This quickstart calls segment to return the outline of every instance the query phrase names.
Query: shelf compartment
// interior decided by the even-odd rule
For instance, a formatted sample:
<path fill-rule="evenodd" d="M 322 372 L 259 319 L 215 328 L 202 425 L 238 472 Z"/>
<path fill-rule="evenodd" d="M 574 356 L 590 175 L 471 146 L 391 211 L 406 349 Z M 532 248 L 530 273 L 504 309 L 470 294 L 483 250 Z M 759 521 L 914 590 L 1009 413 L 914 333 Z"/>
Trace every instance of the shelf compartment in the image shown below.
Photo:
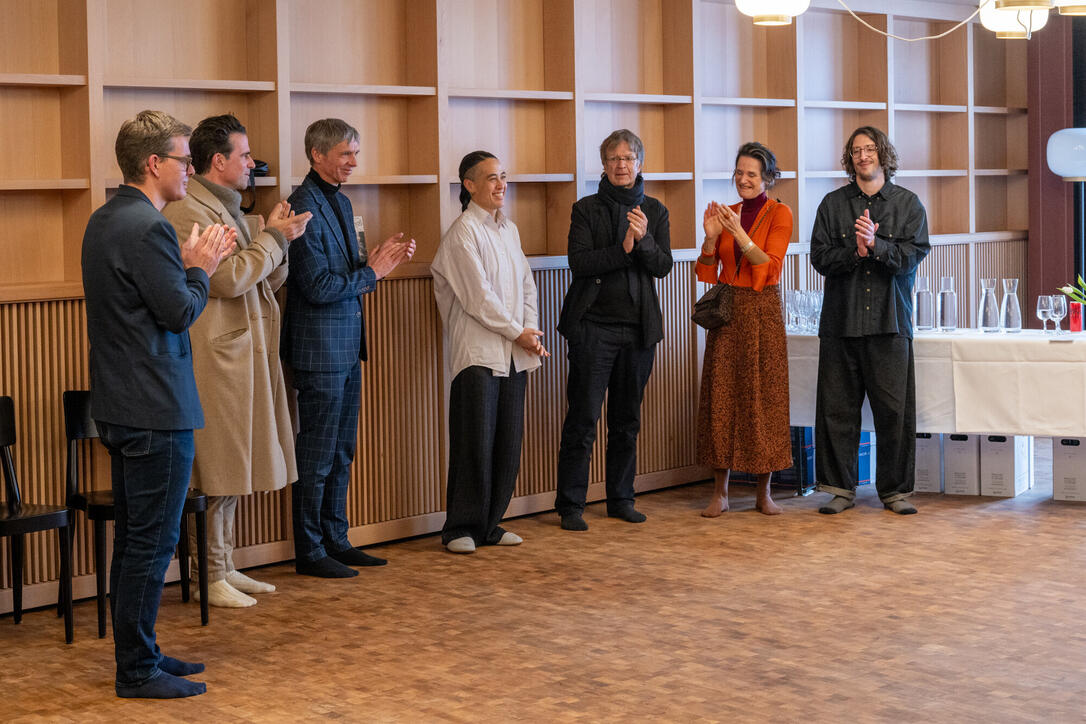
<path fill-rule="evenodd" d="M 973 46 L 974 103 L 978 106 L 986 106 L 998 108 L 1025 108 L 1027 104 L 1027 44 L 999 39 L 978 24 L 973 24 L 971 28 L 973 35 Z"/>
<path fill-rule="evenodd" d="M 776 156 L 778 167 L 797 168 L 796 125 L 796 112 L 794 108 L 749 108 L 725 106 L 702 107 L 700 128 L 699 157 L 706 172 L 726 174 L 729 180 L 734 169 L 735 155 L 740 145 L 749 141 L 758 141 L 770 148 Z"/>
<path fill-rule="evenodd" d="M 817 109 L 808 108 L 804 114 L 805 169 L 817 173 L 842 168 L 842 155 L 845 143 L 856 128 L 867 125 L 886 130 L 887 126 L 888 114 L 885 110 Z"/>
<path fill-rule="evenodd" d="M 156 88 L 169 81 L 190 84 L 186 87 L 208 90 L 259 90 L 236 87 L 239 82 L 272 81 L 276 78 L 275 4 L 257 0 L 239 0 L 225 3 L 218 0 L 189 0 L 179 3 L 162 0 L 105 0 L 105 18 L 101 23 L 105 36 L 102 41 L 109 50 L 105 55 L 103 73 L 109 84 L 122 84 L 131 80 L 141 84 L 152 78 Z M 211 81 L 228 83 L 230 88 L 207 88 L 198 84 Z M 178 69 L 184 69 L 184 80 L 178 77 Z"/>
<path fill-rule="evenodd" d="M 0 84 L 37 85 L 86 85 L 87 61 L 86 0 L 0 0 L 0 17 L 4 18 L 0 32 Z"/>
<path fill-rule="evenodd" d="M 18 188 L 17 183 L 27 182 L 26 188 L 71 188 L 65 179 L 84 179 L 90 176 L 87 119 L 88 109 L 88 91 L 87 87 L 44 87 L 20 85 L 0 87 L 0 147 L 7 151 L 0 156 L 0 184 L 8 188 Z"/>
<path fill-rule="evenodd" d="M 292 83 L 437 87 L 437 49 L 438 45 L 436 3 L 432 0 L 323 0 L 317 13 L 309 3 L 289 2 L 289 37 L 290 79 Z"/>
<path fill-rule="evenodd" d="M 449 126 L 456 129 L 447 145 L 445 167 L 451 170 L 458 169 L 462 157 L 475 150 L 486 150 L 497 156 L 507 170 L 516 169 L 519 174 L 568 174 L 576 167 L 575 144 L 575 112 L 573 101 L 551 101 L 467 98 L 460 97 L 449 100 Z"/>
<path fill-rule="evenodd" d="M 413 262 L 431 262 L 442 232 L 439 225 L 440 211 L 439 184 L 419 185 L 375 185 L 345 184 L 341 190 L 351 201 L 354 214 L 363 218 L 365 226 L 367 243 L 370 249 L 399 231 L 416 240 L 417 247 Z"/>
<path fill-rule="evenodd" d="M 582 0 L 575 3 L 578 69 L 581 86 L 590 93 L 668 96 L 673 95 L 687 96 L 693 93 L 693 69 L 689 51 L 693 44 L 693 28 L 692 3 L 667 0 Z"/>
<path fill-rule="evenodd" d="M 847 13 L 813 8 L 795 19 L 803 50 L 800 68 L 804 98 L 862 102 L 887 102 L 887 55 L 886 39 L 860 24 Z M 886 15 L 860 13 L 859 16 L 876 28 L 886 31 Z M 839 59 L 834 63 L 827 63 L 826 58 Z"/>
<path fill-rule="evenodd" d="M 1029 229 L 1028 191 L 1028 178 L 1025 174 L 1012 176 L 983 176 L 975 178 L 976 232 L 993 232 Z"/>
<path fill-rule="evenodd" d="M 551 91 L 527 90 L 469 88 L 450 88 L 448 94 L 450 98 L 464 98 L 502 100 L 573 100 L 574 96 L 573 91 Z"/>
<path fill-rule="evenodd" d="M 923 176 L 901 178 L 901 186 L 916 194 L 924 206 L 927 213 L 928 223 L 928 231 L 929 235 L 961 234 L 970 232 L 968 213 L 970 197 L 969 190 L 970 179 L 965 174 L 958 176 Z"/>
<path fill-rule="evenodd" d="M 513 182 L 507 187 L 503 212 L 518 226 L 522 248 L 526 256 L 565 255 L 568 250 L 568 238 L 571 208 L 577 199 L 576 185 L 572 180 L 568 182 Z M 454 209 L 459 210 L 460 183 L 449 184 L 448 190 Z"/>
<path fill-rule="evenodd" d="M 290 107 L 292 127 L 295 135 L 290 162 L 291 177 L 301 177 L 308 173 L 310 166 L 303 143 L 305 129 L 315 120 L 332 117 L 342 118 L 360 131 L 356 176 L 389 177 L 426 176 L 437 180 L 437 127 L 436 96 L 382 96 L 319 94 L 292 95 Z"/>
<path fill-rule="evenodd" d="M 514 89 L 528 89 L 571 94 L 568 98 L 544 98 L 548 100 L 571 100 L 575 74 L 574 62 L 573 0 L 556 1 L 552 0 L 447 0 L 441 33 L 442 71 L 453 88 L 498 92 Z M 476 95 L 472 97 L 500 97 Z"/>
<path fill-rule="evenodd" d="M 670 225 L 671 245 L 673 249 L 694 249 L 703 239 L 701 223 L 703 210 L 696 210 L 696 182 L 685 179 L 675 180 L 658 180 L 646 179 L 644 189 L 646 195 L 657 199 L 668 208 Z M 586 194 L 598 193 L 599 177 L 589 180 L 586 184 Z"/>
<path fill-rule="evenodd" d="M 644 145 L 645 157 L 642 173 L 692 173 L 694 162 L 694 140 L 689 132 L 693 125 L 693 107 L 689 105 L 634 105 L 622 103 L 585 103 L 583 115 L 586 173 L 588 179 L 597 179 L 604 171 L 597 148 L 615 130 L 625 128 L 631 130 L 641 138 Z"/>
<path fill-rule="evenodd" d="M 894 144 L 898 153 L 900 169 L 968 169 L 968 115 L 964 113 L 935 113 L 899 110 L 895 114 Z"/>
<path fill-rule="evenodd" d="M 699 23 L 702 35 L 702 55 L 694 61 L 700 63 L 702 71 L 703 93 L 710 96 L 737 97 L 796 98 L 796 49 L 795 24 L 782 28 L 768 28 L 755 25 L 732 4 L 701 2 Z"/>
<path fill-rule="evenodd" d="M 0 253 L 5 261 L 0 267 L 0 288 L 6 288 L 10 285 L 22 285 L 21 291 L 15 290 L 6 293 L 26 296 L 34 285 L 41 285 L 45 290 L 69 282 L 76 282 L 81 279 L 81 247 L 87 219 L 91 212 L 90 189 L 56 190 L 48 189 L 12 191 L 0 193 L 0 214 L 5 220 L 6 233 L 0 244 Z M 51 298 L 51 294 L 44 291 L 37 298 Z"/>
<path fill-rule="evenodd" d="M 967 74 L 963 71 L 967 63 L 967 33 L 960 29 L 942 38 L 919 42 L 904 42 L 892 39 L 894 56 L 894 101 L 907 104 L 965 106 L 968 102 Z M 935 22 L 894 17 L 893 22 L 893 33 L 905 37 L 919 37 L 939 35 L 956 25 L 950 22 Z"/>
<path fill-rule="evenodd" d="M 975 150 L 975 165 L 977 169 L 992 169 L 1001 170 L 1026 168 L 1028 164 L 1028 149 L 1025 142 L 1028 137 L 1028 116 L 1024 114 L 986 114 L 974 116 Z"/>

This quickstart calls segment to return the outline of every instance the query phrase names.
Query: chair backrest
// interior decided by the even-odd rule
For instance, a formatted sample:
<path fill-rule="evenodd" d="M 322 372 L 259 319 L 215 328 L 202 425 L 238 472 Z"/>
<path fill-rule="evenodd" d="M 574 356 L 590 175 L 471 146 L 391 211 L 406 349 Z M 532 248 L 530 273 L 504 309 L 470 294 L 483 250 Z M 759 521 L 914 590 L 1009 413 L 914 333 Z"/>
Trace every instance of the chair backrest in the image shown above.
<path fill-rule="evenodd" d="M 66 491 L 69 499 L 78 492 L 78 447 L 80 441 L 100 437 L 96 425 L 91 415 L 90 392 L 83 390 L 67 390 L 62 395 L 67 445 L 66 482 Z"/>
<path fill-rule="evenodd" d="M 21 508 L 21 497 L 15 473 L 12 455 L 12 450 L 16 441 L 14 407 L 12 398 L 8 396 L 0 396 L 0 467 L 2 467 L 7 496 L 7 507 L 10 515 L 17 515 Z"/>

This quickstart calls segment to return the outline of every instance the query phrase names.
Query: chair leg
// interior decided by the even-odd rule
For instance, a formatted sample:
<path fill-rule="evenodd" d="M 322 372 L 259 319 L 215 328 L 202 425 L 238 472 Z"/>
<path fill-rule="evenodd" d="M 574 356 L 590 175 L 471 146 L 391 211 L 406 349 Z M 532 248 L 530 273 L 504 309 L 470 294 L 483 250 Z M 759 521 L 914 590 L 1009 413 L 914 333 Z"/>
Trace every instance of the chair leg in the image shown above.
<path fill-rule="evenodd" d="M 13 616 L 15 624 L 20 624 L 22 616 L 23 561 L 24 536 L 20 534 L 11 536 L 10 549 L 10 563 L 13 603 Z"/>
<path fill-rule="evenodd" d="M 75 513 L 73 509 L 69 509 L 70 522 L 67 529 L 68 533 L 68 539 L 70 550 L 74 550 L 74 543 L 75 527 L 74 523 L 75 517 Z M 57 614 L 57 618 L 62 617 L 64 613 L 63 602 L 63 591 L 58 585 Z"/>
<path fill-rule="evenodd" d="M 190 598 L 189 571 L 189 551 L 188 528 L 188 515 L 183 512 L 181 516 L 177 552 L 180 574 L 180 579 L 182 591 L 182 602 L 188 602 Z"/>
<path fill-rule="evenodd" d="M 74 619 L 72 600 L 72 550 L 70 533 L 71 523 L 66 527 L 58 529 L 58 535 L 60 546 L 61 568 L 60 574 L 61 578 L 59 586 L 63 592 L 64 604 L 65 636 L 66 644 L 72 644 L 74 637 Z"/>
<path fill-rule="evenodd" d="M 106 520 L 94 520 L 94 545 L 96 580 L 96 592 L 98 627 L 98 638 L 104 638 L 106 634 L 106 609 L 107 603 L 106 599 L 108 588 L 108 572 L 106 557 Z"/>
<path fill-rule="evenodd" d="M 204 626 L 208 625 L 209 619 L 208 587 L 207 540 L 206 536 L 207 518 L 206 510 L 196 511 L 197 552 L 199 567 L 198 573 L 199 579 L 199 588 L 201 596 L 201 621 Z"/>

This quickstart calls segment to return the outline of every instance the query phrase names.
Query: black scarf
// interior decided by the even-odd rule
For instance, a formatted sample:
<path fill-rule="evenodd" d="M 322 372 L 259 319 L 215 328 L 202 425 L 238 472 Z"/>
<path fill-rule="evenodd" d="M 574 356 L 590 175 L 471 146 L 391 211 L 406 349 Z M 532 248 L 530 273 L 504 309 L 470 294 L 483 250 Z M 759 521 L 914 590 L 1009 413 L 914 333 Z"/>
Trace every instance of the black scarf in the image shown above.
<path fill-rule="evenodd" d="M 642 175 L 638 174 L 632 187 L 628 188 L 613 186 L 604 173 L 601 179 L 598 191 L 598 196 L 606 205 L 610 213 L 612 224 L 616 234 L 616 243 L 621 244 L 629 227 L 627 213 L 635 207 L 641 205 L 644 200 L 644 183 Z"/>

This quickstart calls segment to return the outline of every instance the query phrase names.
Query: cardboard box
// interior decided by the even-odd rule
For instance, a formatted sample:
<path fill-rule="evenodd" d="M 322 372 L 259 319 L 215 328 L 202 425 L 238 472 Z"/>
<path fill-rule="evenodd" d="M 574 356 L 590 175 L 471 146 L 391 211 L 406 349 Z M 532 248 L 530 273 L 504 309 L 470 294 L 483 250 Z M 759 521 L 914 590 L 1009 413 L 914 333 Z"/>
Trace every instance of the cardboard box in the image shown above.
<path fill-rule="evenodd" d="M 980 495 L 980 466 L 979 435 L 955 434 L 943 435 L 943 469 L 944 493 L 956 495 Z"/>
<path fill-rule="evenodd" d="M 1029 436 L 991 435 L 981 435 L 980 440 L 980 494 L 985 496 L 1004 497 L 1014 497 L 1026 491 L 1033 485 L 1033 438 Z"/>
<path fill-rule="evenodd" d="M 942 493 L 943 486 L 942 435 L 938 433 L 917 433 L 915 447 L 915 467 L 914 492 L 935 493 Z"/>
<path fill-rule="evenodd" d="M 1053 445 L 1052 459 L 1053 500 L 1078 501 L 1086 501 L 1086 438 L 1063 438 L 1055 437 L 1051 440 Z"/>

